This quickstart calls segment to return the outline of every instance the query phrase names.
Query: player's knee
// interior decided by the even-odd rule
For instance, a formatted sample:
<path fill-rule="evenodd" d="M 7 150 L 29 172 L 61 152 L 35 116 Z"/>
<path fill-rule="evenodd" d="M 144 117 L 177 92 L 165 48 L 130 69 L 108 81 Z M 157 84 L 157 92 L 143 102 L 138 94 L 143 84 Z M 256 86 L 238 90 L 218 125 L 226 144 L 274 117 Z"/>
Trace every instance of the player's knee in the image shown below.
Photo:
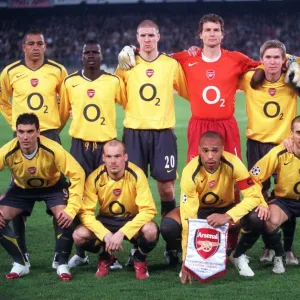
<path fill-rule="evenodd" d="M 164 217 L 161 222 L 160 230 L 161 234 L 165 241 L 168 241 L 173 239 L 177 239 L 181 237 L 181 233 L 182 229 L 180 224 L 174 219 L 169 217 Z"/>
<path fill-rule="evenodd" d="M 241 223 L 242 227 L 245 231 L 249 231 L 253 230 L 258 231 L 262 231 L 264 227 L 264 221 L 259 218 L 258 216 L 258 212 L 256 212 L 253 210 L 250 212 L 241 219 Z"/>
<path fill-rule="evenodd" d="M 170 181 L 166 182 L 159 182 L 158 185 L 158 190 L 160 197 L 160 199 L 164 201 L 165 200 L 173 200 L 175 196 L 174 183 L 173 181 Z"/>
<path fill-rule="evenodd" d="M 147 241 L 152 242 L 157 240 L 159 234 L 159 230 L 157 224 L 153 222 L 148 222 L 142 227 L 141 231 L 144 237 Z"/>
<path fill-rule="evenodd" d="M 265 228 L 267 232 L 271 232 L 275 230 L 276 229 L 281 226 L 281 224 L 279 216 L 273 215 L 271 214 L 270 218 L 266 221 L 265 222 Z"/>

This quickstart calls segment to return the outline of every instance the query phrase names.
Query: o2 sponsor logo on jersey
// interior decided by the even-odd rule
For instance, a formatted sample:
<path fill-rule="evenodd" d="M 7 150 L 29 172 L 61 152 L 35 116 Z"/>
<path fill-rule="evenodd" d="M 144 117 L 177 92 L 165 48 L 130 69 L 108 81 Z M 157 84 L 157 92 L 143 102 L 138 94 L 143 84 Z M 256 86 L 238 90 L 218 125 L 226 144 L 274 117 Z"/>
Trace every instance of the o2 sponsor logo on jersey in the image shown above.
<path fill-rule="evenodd" d="M 147 69 L 146 72 L 146 74 L 149 78 L 153 76 L 154 72 L 154 70 L 152 69 Z"/>
<path fill-rule="evenodd" d="M 119 187 L 118 189 L 114 189 L 113 191 L 113 195 L 117 197 L 121 195 L 121 191 L 122 191 Z"/>
<path fill-rule="evenodd" d="M 36 172 L 36 167 L 29 167 L 28 170 L 30 174 L 35 174 Z"/>
<path fill-rule="evenodd" d="M 218 87 L 214 86 L 208 86 L 203 90 L 202 95 L 202 97 L 205 103 L 212 105 L 217 103 L 220 102 L 220 107 L 225 107 L 225 99 L 221 98 L 221 93 Z"/>
<path fill-rule="evenodd" d="M 215 71 L 213 70 L 207 70 L 206 73 L 207 78 L 210 80 L 212 80 L 215 76 Z"/>
<path fill-rule="evenodd" d="M 271 96 L 274 96 L 276 93 L 276 89 L 274 88 L 269 88 L 269 90 L 268 91 Z"/>
<path fill-rule="evenodd" d="M 89 98 L 93 98 L 95 94 L 95 90 L 93 89 L 88 89 L 87 92 L 87 94 Z"/>
<path fill-rule="evenodd" d="M 195 248 L 198 254 L 205 260 L 213 256 L 217 251 L 220 245 L 220 232 L 214 229 L 210 228 L 200 228 L 196 230 L 195 235 L 194 242 Z"/>
<path fill-rule="evenodd" d="M 38 79 L 31 79 L 30 81 L 32 86 L 35 87 L 38 85 L 39 81 Z"/>

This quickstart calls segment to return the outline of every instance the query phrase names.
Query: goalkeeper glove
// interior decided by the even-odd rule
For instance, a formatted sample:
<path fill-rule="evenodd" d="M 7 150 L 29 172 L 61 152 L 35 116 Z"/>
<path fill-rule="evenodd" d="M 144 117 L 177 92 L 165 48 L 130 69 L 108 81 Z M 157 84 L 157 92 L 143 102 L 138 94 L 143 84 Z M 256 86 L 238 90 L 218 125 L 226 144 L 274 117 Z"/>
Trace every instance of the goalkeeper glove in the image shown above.
<path fill-rule="evenodd" d="M 291 83 L 297 87 L 300 88 L 300 64 L 297 62 L 295 61 L 290 63 L 286 73 L 285 80 L 286 83 Z"/>
<path fill-rule="evenodd" d="M 118 56 L 118 61 L 120 68 L 124 70 L 128 70 L 135 66 L 136 65 L 135 56 L 136 47 L 134 46 L 125 46 L 121 51 Z"/>

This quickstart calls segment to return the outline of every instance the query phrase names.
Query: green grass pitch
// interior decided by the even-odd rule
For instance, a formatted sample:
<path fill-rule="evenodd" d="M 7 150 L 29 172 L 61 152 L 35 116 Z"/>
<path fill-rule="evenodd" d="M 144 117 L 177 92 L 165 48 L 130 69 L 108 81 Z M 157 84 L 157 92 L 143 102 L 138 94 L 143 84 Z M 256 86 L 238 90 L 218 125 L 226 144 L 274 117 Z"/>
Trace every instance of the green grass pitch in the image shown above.
<path fill-rule="evenodd" d="M 256 275 L 250 279 L 240 277 L 230 263 L 226 274 L 224 278 L 217 279 L 205 285 L 197 281 L 192 284 L 181 285 L 178 278 L 179 269 L 171 270 L 166 267 L 163 257 L 164 243 L 161 238 L 157 247 L 149 256 L 149 268 L 150 278 L 145 281 L 136 281 L 133 270 L 124 269 L 120 271 L 113 271 L 105 278 L 95 278 L 94 274 L 97 268 L 97 255 L 89 254 L 91 264 L 71 270 L 74 277 L 72 282 L 62 282 L 57 278 L 56 273 L 51 267 L 53 252 L 54 237 L 52 224 L 52 220 L 45 213 L 45 203 L 36 203 L 32 216 L 27 221 L 27 243 L 31 257 L 31 268 L 29 276 L 13 281 L 5 281 L 5 274 L 10 270 L 12 261 L 4 250 L 0 247 L 0 300 L 59 299 L 85 300 L 96 299 L 104 300 L 113 299 L 128 299 L 132 300 L 149 299 L 155 300 L 174 299 L 269 299 L 280 299 L 285 298 L 294 299 L 299 298 L 300 293 L 299 282 L 300 267 L 288 267 L 286 274 L 278 276 L 271 274 L 271 267 L 260 264 L 258 260 L 262 249 L 261 241 L 248 253 L 251 258 L 250 264 Z M 185 164 L 187 147 L 186 130 L 190 112 L 188 102 L 176 96 L 176 116 L 177 120 L 176 131 L 178 140 L 179 158 L 179 175 Z M 239 124 L 242 142 L 243 156 L 245 161 L 245 132 L 246 122 L 244 94 L 237 94 L 236 107 L 236 117 Z M 5 120 L 0 116 L 0 144 L 3 145 L 11 139 L 12 133 Z M 4 192 L 10 181 L 10 173 L 6 170 L 0 173 L 0 191 Z M 120 260 L 124 265 L 130 248 L 129 242 L 124 242 L 125 252 L 117 254 Z M 70 149 L 70 139 L 66 127 L 61 135 L 64 147 Z M 117 125 L 119 137 L 121 137 L 123 113 L 118 107 L 118 114 Z M 159 199 L 154 181 L 150 179 L 150 185 L 159 210 Z M 300 255 L 300 246 L 298 237 L 299 229 L 296 233 L 296 239 L 294 244 L 295 252 Z M 176 183 L 176 193 L 177 203 L 179 203 L 179 179 Z M 159 223 L 159 216 L 155 220 Z"/>

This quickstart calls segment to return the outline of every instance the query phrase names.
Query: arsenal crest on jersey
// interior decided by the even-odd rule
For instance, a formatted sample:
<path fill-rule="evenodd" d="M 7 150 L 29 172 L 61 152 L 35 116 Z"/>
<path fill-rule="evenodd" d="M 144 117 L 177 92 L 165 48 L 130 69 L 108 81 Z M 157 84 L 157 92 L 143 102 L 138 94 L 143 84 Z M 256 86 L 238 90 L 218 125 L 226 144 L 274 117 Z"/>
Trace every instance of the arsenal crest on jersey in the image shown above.
<path fill-rule="evenodd" d="M 38 85 L 39 81 L 38 79 L 31 79 L 30 81 L 32 86 L 35 87 Z"/>
<path fill-rule="evenodd" d="M 210 80 L 212 80 L 215 76 L 215 71 L 213 70 L 207 70 L 206 73 L 207 78 Z"/>
<path fill-rule="evenodd" d="M 122 190 L 118 188 L 119 189 L 114 189 L 113 191 L 113 195 L 117 197 L 120 196 Z"/>
<path fill-rule="evenodd" d="M 271 96 L 274 96 L 276 93 L 276 89 L 274 88 L 269 88 L 269 90 L 268 91 Z"/>
<path fill-rule="evenodd" d="M 30 174 L 32 174 L 36 173 L 36 167 L 29 167 L 28 170 Z"/>
<path fill-rule="evenodd" d="M 205 260 L 211 257 L 216 253 L 219 248 L 220 244 L 220 232 L 214 229 L 208 228 L 200 228 L 196 230 L 195 235 L 194 244 L 195 242 L 195 247 L 199 255 Z"/>
<path fill-rule="evenodd" d="M 146 72 L 146 74 L 149 78 L 153 76 L 154 72 L 154 70 L 152 69 L 147 69 Z"/>
<path fill-rule="evenodd" d="M 216 182 L 216 180 L 213 180 L 208 183 L 209 188 L 213 188 L 215 186 Z"/>
<path fill-rule="evenodd" d="M 87 92 L 88 97 L 93 98 L 95 94 L 95 90 L 93 89 L 88 89 Z"/>

